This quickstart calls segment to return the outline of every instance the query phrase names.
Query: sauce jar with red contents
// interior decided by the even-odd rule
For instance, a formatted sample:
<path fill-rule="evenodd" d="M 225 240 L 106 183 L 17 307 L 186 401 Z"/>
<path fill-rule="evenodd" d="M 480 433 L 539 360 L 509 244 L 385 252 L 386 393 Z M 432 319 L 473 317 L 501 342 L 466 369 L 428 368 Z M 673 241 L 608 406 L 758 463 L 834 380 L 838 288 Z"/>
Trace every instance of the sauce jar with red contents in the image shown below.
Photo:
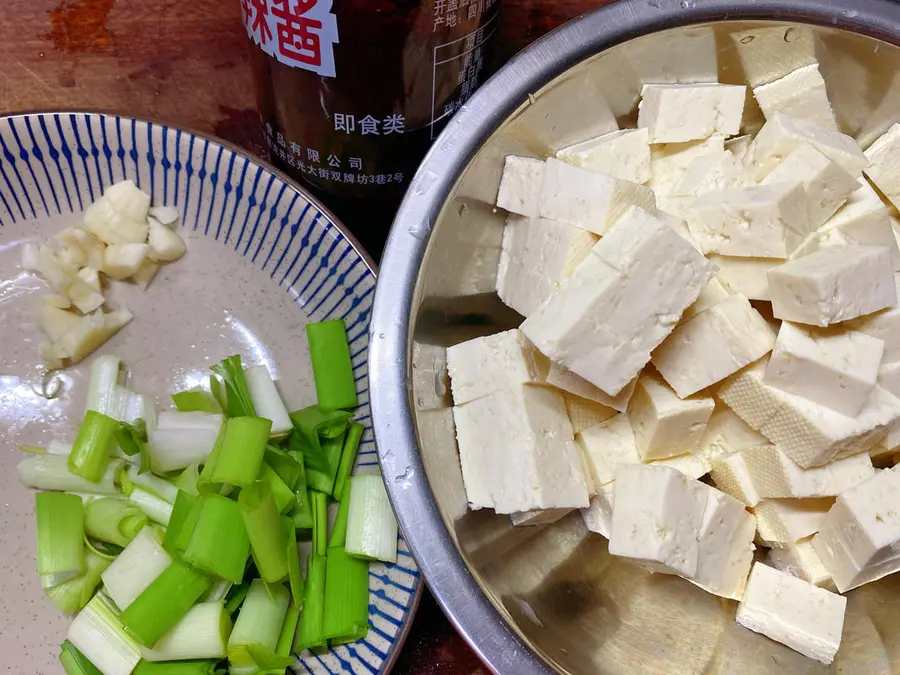
<path fill-rule="evenodd" d="M 499 0 L 241 0 L 243 20 L 249 37 L 259 111 L 273 163 L 309 188 L 350 227 L 374 256 L 379 254 L 395 211 L 422 157 L 450 117 L 469 98 L 486 74 L 487 53 L 498 24 Z"/>

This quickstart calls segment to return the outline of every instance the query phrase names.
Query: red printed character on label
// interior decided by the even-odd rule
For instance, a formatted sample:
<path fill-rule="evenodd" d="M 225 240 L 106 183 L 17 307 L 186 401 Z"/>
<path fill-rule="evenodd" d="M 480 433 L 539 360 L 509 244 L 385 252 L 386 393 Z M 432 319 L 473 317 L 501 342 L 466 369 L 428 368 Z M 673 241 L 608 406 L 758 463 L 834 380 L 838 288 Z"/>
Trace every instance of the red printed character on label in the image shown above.
<path fill-rule="evenodd" d="M 332 0 L 242 0 L 242 13 L 248 35 L 263 51 L 286 65 L 312 71 L 323 77 L 335 77 L 334 47 L 339 41 L 336 17 L 331 11 Z"/>

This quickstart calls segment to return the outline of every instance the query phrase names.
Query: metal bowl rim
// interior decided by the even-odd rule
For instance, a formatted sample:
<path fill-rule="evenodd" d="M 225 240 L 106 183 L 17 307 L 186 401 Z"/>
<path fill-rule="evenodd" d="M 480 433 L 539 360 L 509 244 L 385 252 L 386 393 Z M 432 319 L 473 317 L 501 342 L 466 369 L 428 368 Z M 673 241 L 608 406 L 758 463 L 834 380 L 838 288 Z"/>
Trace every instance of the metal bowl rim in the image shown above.
<path fill-rule="evenodd" d="M 621 0 L 572 20 L 521 51 L 480 88 L 448 124 L 420 165 L 395 219 L 382 260 L 370 327 L 370 380 L 372 412 L 380 462 L 388 492 L 409 545 L 429 587 L 448 618 L 480 658 L 495 674 L 548 675 L 555 671 L 524 642 L 507 623 L 472 576 L 446 528 L 428 481 L 418 447 L 408 381 L 412 304 L 422 262 L 433 227 L 458 178 L 484 142 L 528 96 L 582 60 L 630 39 L 672 28 L 729 21 L 784 21 L 845 30 L 900 46 L 900 4 L 892 0 L 853 0 L 853 9 L 836 7 L 833 0 L 756 0 L 751 3 L 728 0 Z"/>

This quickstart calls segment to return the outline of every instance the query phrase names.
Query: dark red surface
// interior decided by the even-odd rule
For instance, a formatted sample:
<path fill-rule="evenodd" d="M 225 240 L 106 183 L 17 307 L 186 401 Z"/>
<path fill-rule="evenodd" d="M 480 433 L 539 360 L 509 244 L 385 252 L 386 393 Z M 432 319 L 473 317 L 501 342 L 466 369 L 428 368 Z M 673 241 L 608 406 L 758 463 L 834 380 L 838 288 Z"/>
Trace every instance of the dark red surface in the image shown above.
<path fill-rule="evenodd" d="M 5 112 L 47 109 L 98 109 L 163 120 L 224 138 L 257 154 L 264 153 L 263 137 L 259 129 L 246 38 L 241 22 L 238 0 L 3 0 L 0 4 L 0 109 Z M 488 672 L 442 614 L 427 590 L 408 640 L 394 671 L 404 675 L 482 675 Z M 558 25 L 609 0 L 503 0 L 498 63 Z"/>

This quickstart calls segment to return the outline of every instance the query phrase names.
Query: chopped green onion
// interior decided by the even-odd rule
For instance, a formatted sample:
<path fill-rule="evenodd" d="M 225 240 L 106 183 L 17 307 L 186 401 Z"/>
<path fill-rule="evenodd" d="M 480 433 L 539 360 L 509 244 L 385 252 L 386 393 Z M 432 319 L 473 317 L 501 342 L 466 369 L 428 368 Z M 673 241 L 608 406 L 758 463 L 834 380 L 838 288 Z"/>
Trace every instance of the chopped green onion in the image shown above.
<path fill-rule="evenodd" d="M 99 481 L 93 482 L 71 473 L 68 469 L 68 457 L 61 455 L 34 455 L 23 458 L 18 463 L 16 469 L 20 481 L 27 487 L 42 490 L 65 491 L 84 493 L 115 495 L 119 493 L 116 483 L 116 475 L 123 463 L 120 459 L 112 461 Z"/>
<path fill-rule="evenodd" d="M 52 492 L 38 492 L 35 496 L 35 508 L 37 524 L 37 554 L 38 568 L 43 589 L 52 588 L 85 572 L 84 540 L 84 510 L 81 498 L 75 495 Z"/>
<path fill-rule="evenodd" d="M 280 511 L 267 481 L 259 481 L 241 491 L 238 502 L 249 537 L 254 560 L 263 580 L 271 584 L 284 580 L 288 575 L 287 544 L 285 533 L 280 517 Z"/>
<path fill-rule="evenodd" d="M 228 417 L 256 417 L 257 415 L 247 384 L 240 356 L 235 354 L 225 359 L 219 364 L 214 365 L 210 369 L 222 379 L 210 378 L 218 383 L 224 387 L 226 397 L 225 412 Z"/>
<path fill-rule="evenodd" d="M 258 661 L 274 655 L 281 632 L 290 599 L 290 595 L 286 588 L 280 585 L 268 590 L 262 579 L 255 579 L 251 584 L 246 598 L 240 610 L 228 643 L 228 658 L 231 666 L 237 668 L 261 665 Z M 268 596 L 271 589 L 273 597 Z"/>
<path fill-rule="evenodd" d="M 366 561 L 351 557 L 342 547 L 335 546 L 328 549 L 323 622 L 323 637 L 342 642 L 351 642 L 365 637 L 368 630 L 369 566 Z"/>
<path fill-rule="evenodd" d="M 318 402 L 323 409 L 330 410 L 354 408 L 358 402 L 348 340 L 343 320 L 339 319 L 307 324 L 306 328 Z"/>
<path fill-rule="evenodd" d="M 324 636 L 323 629 L 327 560 L 326 556 L 310 555 L 307 560 L 307 573 L 304 602 L 299 628 L 294 643 L 294 651 L 299 652 L 305 649 L 319 649 L 327 647 L 327 641 Z"/>
<path fill-rule="evenodd" d="M 93 538 L 112 543 L 125 548 L 148 522 L 147 516 L 134 506 L 123 500 L 109 497 L 88 500 L 84 508 L 84 528 L 86 533 Z"/>
<path fill-rule="evenodd" d="M 67 640 L 60 646 L 61 651 L 59 659 L 67 675 L 103 675 L 72 643 Z"/>
<path fill-rule="evenodd" d="M 221 601 L 199 603 L 190 608 L 183 618 L 151 648 L 142 649 L 143 657 L 146 661 L 182 661 L 192 659 L 225 659 L 227 642 L 232 629 L 231 617 L 225 610 Z"/>
<path fill-rule="evenodd" d="M 192 464 L 182 471 L 175 481 L 176 488 L 192 495 L 200 495 L 197 486 L 200 470 L 198 464 Z"/>
<path fill-rule="evenodd" d="M 234 585 L 231 581 L 219 578 L 214 578 L 210 588 L 200 601 L 205 602 L 211 602 L 220 601 L 224 602 L 230 591 Z"/>
<path fill-rule="evenodd" d="M 291 518 L 282 517 L 282 525 L 285 529 L 287 542 L 288 577 L 293 603 L 298 607 L 302 604 L 304 591 L 304 583 L 300 563 L 299 550 L 296 537 L 296 532 Z"/>
<path fill-rule="evenodd" d="M 119 358 L 110 354 L 97 357 L 91 364 L 91 372 L 88 387 L 86 410 L 93 411 L 115 418 L 119 406 L 117 390 L 120 378 L 120 368 L 121 364 Z"/>
<path fill-rule="evenodd" d="M 397 552 L 398 525 L 387 494 L 382 477 L 378 475 L 360 475 L 351 478 L 350 503 L 345 548 L 348 554 L 358 557 L 381 560 L 387 562 L 396 562 Z"/>
<path fill-rule="evenodd" d="M 115 432 L 115 439 L 118 446 L 125 455 L 129 457 L 140 456 L 140 474 L 149 471 L 150 467 L 150 461 L 149 452 L 147 448 L 147 436 L 146 427 L 143 420 L 137 420 L 137 425 L 132 425 L 125 422 L 120 422 Z"/>
<path fill-rule="evenodd" d="M 199 509 L 197 508 L 198 498 L 192 494 L 179 490 L 166 531 L 163 548 L 172 555 L 180 555 L 185 549 L 189 541 L 199 514 Z"/>
<path fill-rule="evenodd" d="M 124 415 L 121 421 L 139 428 L 143 427 L 145 431 L 144 435 L 146 438 L 146 429 L 155 427 L 157 422 L 156 410 L 154 400 L 149 396 L 129 392 Z"/>
<path fill-rule="evenodd" d="M 278 391 L 274 381 L 265 365 L 245 368 L 244 373 L 246 384 L 257 416 L 268 419 L 272 422 L 270 437 L 276 439 L 284 438 L 289 434 L 293 427 L 287 410 Z"/>
<path fill-rule="evenodd" d="M 244 601 L 249 590 L 250 584 L 248 583 L 235 584 L 227 595 L 225 603 L 225 608 L 228 613 L 233 615 L 238 609 Z"/>
<path fill-rule="evenodd" d="M 141 530 L 133 540 L 101 575 L 107 592 L 110 597 L 121 610 L 125 610 L 138 596 L 170 566 L 173 558 L 161 547 L 162 535 L 158 527 L 149 526 Z"/>
<path fill-rule="evenodd" d="M 339 547 L 343 548 L 345 546 L 350 503 L 349 496 L 338 504 L 338 510 L 328 543 L 328 548 Z"/>
<path fill-rule="evenodd" d="M 308 487 L 328 494 L 332 493 L 339 465 L 343 445 L 342 440 L 347 428 L 351 413 L 342 411 L 324 412 L 313 406 L 291 413 L 291 418 L 295 426 L 289 441 L 289 449 L 303 454 Z"/>
<path fill-rule="evenodd" d="M 298 626 L 301 609 L 298 604 L 292 604 L 288 609 L 282 627 L 281 632 L 275 650 L 275 654 L 282 657 L 290 657 L 292 652 L 293 643 Z"/>
<path fill-rule="evenodd" d="M 128 630 L 143 646 L 152 647 L 170 630 L 176 625 L 211 584 L 209 577 L 177 560 L 173 561 L 121 614 L 121 620 Z"/>
<path fill-rule="evenodd" d="M 90 600 L 101 582 L 101 575 L 110 564 L 109 560 L 96 554 L 92 549 L 86 547 L 85 554 L 85 572 L 78 576 L 52 588 L 44 589 L 47 595 L 61 612 L 68 614 L 74 614 L 81 610 Z"/>
<path fill-rule="evenodd" d="M 198 489 L 202 492 L 217 492 L 224 484 L 246 488 L 257 479 L 262 464 L 271 426 L 271 421 L 255 417 L 234 417 L 227 420 L 212 452 L 198 479 Z"/>
<path fill-rule="evenodd" d="M 218 494 L 207 494 L 198 498 L 195 507 L 197 515 L 188 543 L 181 555 L 186 562 L 202 570 L 237 583 L 241 582 L 250 550 L 250 542 L 239 504 Z"/>
<path fill-rule="evenodd" d="M 112 418 L 92 410 L 88 410 L 78 432 L 71 454 L 68 458 L 68 467 L 71 472 L 88 480 L 95 483 L 101 481 L 109 464 L 112 452 L 115 446 L 115 433 L 118 428 L 118 422 Z"/>
<path fill-rule="evenodd" d="M 295 489 L 304 472 L 301 455 L 300 462 L 293 456 L 286 451 L 272 445 L 268 445 L 265 452 L 264 461 L 279 477 L 291 490 Z"/>
<path fill-rule="evenodd" d="M 295 503 L 290 513 L 296 529 L 308 529 L 313 527 L 313 521 L 308 488 L 306 478 L 306 474 L 302 452 L 297 451 L 288 453 L 295 461 L 300 470 L 294 490 L 295 498 Z"/>
<path fill-rule="evenodd" d="M 122 547 L 114 544 L 90 538 L 86 536 L 84 540 L 86 549 L 93 554 L 111 562 L 123 551 Z"/>
<path fill-rule="evenodd" d="M 40 455 L 44 455 L 48 454 L 48 449 L 42 446 L 32 445 L 19 445 L 18 447 L 19 451 L 24 452 L 30 454 Z"/>
<path fill-rule="evenodd" d="M 140 646 L 124 629 L 122 620 L 111 601 L 100 591 L 76 617 L 70 625 L 66 637 L 93 665 L 105 675 L 129 675 L 141 659 Z"/>
<path fill-rule="evenodd" d="M 349 478 L 354 466 L 355 461 L 360 442 L 364 431 L 364 426 L 356 422 L 351 422 L 348 428 L 343 445 L 340 462 L 334 486 L 333 495 L 336 500 L 341 501 L 347 490 Z"/>
<path fill-rule="evenodd" d="M 174 503 L 177 496 L 178 488 L 170 482 L 151 473 L 141 473 L 135 466 L 129 466 L 125 469 L 127 481 L 122 481 L 120 476 L 120 482 L 128 483 L 127 491 L 123 483 L 123 490 L 127 496 L 132 488 L 135 486 L 169 503 Z"/>
<path fill-rule="evenodd" d="M 198 661 L 184 661 L 162 662 L 142 661 L 134 670 L 133 675 L 215 675 L 221 672 L 217 668 L 217 661 L 213 660 L 200 660 Z"/>
<path fill-rule="evenodd" d="M 183 469 L 192 464 L 201 464 L 205 462 L 214 448 L 222 427 L 223 418 L 221 414 L 198 412 L 179 412 L 165 411 L 160 414 L 157 427 L 149 432 L 148 449 L 153 470 L 159 474 Z"/>
<path fill-rule="evenodd" d="M 193 389 L 184 391 L 173 394 L 171 397 L 176 408 L 182 412 L 201 412 L 221 414 L 222 410 L 210 393 L 200 388 Z"/>
<path fill-rule="evenodd" d="M 322 556 L 326 555 L 328 526 L 327 515 L 327 498 L 325 494 L 315 491 L 310 491 L 311 503 L 311 508 L 313 516 L 313 531 L 312 535 L 313 547 L 313 555 Z"/>
<path fill-rule="evenodd" d="M 173 505 L 154 495 L 141 488 L 133 487 L 128 499 L 142 511 L 152 520 L 165 526 L 169 524 L 173 510 Z"/>
<path fill-rule="evenodd" d="M 57 440 L 58 439 L 52 439 L 48 444 L 46 450 L 46 454 L 63 455 L 68 456 L 71 452 L 72 444 Z"/>
<path fill-rule="evenodd" d="M 273 469 L 264 463 L 261 468 L 258 481 L 267 483 L 276 503 L 279 513 L 285 513 L 293 508 L 295 501 L 295 496 L 291 489 L 281 479 Z"/>

